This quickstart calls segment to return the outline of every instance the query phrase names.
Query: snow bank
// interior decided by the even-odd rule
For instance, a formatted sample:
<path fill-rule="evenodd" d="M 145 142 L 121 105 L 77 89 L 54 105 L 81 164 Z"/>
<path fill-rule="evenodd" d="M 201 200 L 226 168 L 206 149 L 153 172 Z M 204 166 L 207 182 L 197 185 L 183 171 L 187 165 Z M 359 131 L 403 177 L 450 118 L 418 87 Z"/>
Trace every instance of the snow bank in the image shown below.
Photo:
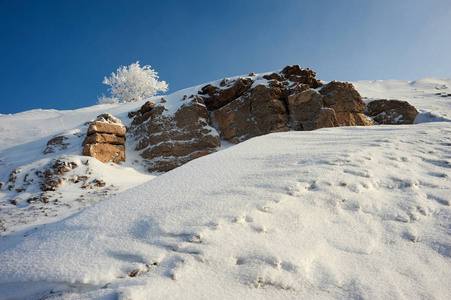
<path fill-rule="evenodd" d="M 451 290 L 448 280 L 451 276 L 450 207 L 450 168 L 451 123 L 446 122 L 404 126 L 383 126 L 323 129 L 312 132 L 290 132 L 263 136 L 194 161 L 144 184 L 113 197 L 64 221 L 50 225 L 46 229 L 28 233 L 26 237 L 14 235 L 3 238 L 0 244 L 0 293 L 8 297 L 33 295 L 43 297 L 60 295 L 65 299 L 84 298 L 175 299 L 287 298 L 308 299 L 355 298 L 388 299 L 450 298 Z"/>

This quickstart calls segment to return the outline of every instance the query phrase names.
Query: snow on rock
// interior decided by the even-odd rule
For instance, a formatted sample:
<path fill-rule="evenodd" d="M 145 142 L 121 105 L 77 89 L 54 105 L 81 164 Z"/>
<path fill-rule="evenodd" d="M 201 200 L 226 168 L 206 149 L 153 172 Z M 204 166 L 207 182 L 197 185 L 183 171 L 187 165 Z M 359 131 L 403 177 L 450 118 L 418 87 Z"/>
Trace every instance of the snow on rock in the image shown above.
<path fill-rule="evenodd" d="M 198 96 L 193 96 L 176 111 L 174 115 L 168 115 L 164 106 L 160 104 L 156 105 L 149 101 L 143 105 L 139 111 L 132 112 L 128 114 L 134 117 L 130 127 L 130 135 L 136 140 L 134 150 L 138 151 L 143 159 L 143 162 L 149 172 L 167 172 L 177 167 L 194 159 L 216 152 L 221 145 L 219 135 L 216 130 L 208 125 L 208 112 L 202 100 Z"/>
<path fill-rule="evenodd" d="M 133 118 L 129 131 L 136 141 L 135 151 L 139 151 L 145 165 L 149 172 L 166 172 L 199 157 L 213 153 L 221 146 L 220 136 L 225 141 L 236 144 L 253 137 L 275 132 L 282 132 L 292 130 L 311 130 L 327 127 L 366 125 L 374 125 L 373 121 L 364 115 L 365 104 L 360 95 L 351 84 L 334 81 L 322 86 L 322 82 L 315 78 L 316 73 L 309 69 L 305 70 L 296 65 L 286 67 L 281 72 L 260 76 L 256 75 L 231 79 L 225 78 L 218 84 L 207 84 L 189 96 L 185 94 L 178 101 L 184 103 L 172 114 L 169 108 L 176 98 L 172 94 L 169 100 L 158 103 L 148 101 L 139 110 L 130 112 L 128 116 Z"/>
<path fill-rule="evenodd" d="M 413 124 L 414 121 L 419 112 L 415 108 L 406 101 L 394 100 L 389 100 L 384 99 L 380 100 L 375 100 L 368 103 L 365 110 L 365 114 L 370 117 L 379 124 Z"/>
<path fill-rule="evenodd" d="M 64 298 L 143 299 L 254 298 L 265 299 L 282 298 L 349 299 L 426 298 L 447 299 L 451 294 L 451 288 L 448 282 L 451 275 L 450 208 L 450 168 L 451 123 L 445 122 L 403 127 L 388 126 L 330 128 L 309 132 L 291 132 L 265 135 L 191 162 L 142 185 L 119 194 L 61 222 L 49 225 L 45 229 L 27 233 L 26 237 L 12 235 L 2 238 L 0 245 L 0 293 L 8 297 L 37 295 L 41 297 L 60 296 Z"/>
<path fill-rule="evenodd" d="M 371 120 L 363 115 L 365 104 L 352 84 L 333 81 L 323 86 L 322 82 L 315 78 L 316 73 L 309 69 L 304 70 L 297 65 L 286 67 L 280 72 L 258 76 L 231 79 L 225 78 L 218 85 L 210 84 L 204 86 L 199 92 L 210 114 L 210 123 L 218 130 L 222 139 L 235 144 L 253 137 L 275 132 L 282 132 L 292 130 L 312 130 L 326 127 L 368 125 L 374 125 Z"/>

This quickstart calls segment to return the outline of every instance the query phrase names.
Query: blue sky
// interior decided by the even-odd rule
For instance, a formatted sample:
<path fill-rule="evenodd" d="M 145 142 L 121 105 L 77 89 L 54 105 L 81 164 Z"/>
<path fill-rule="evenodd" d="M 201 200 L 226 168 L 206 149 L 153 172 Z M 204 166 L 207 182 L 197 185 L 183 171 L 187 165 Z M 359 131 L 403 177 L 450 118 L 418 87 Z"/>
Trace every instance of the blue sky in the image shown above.
<path fill-rule="evenodd" d="M 7 114 L 38 108 L 47 109 L 73 109 L 94 105 L 103 92 L 107 95 L 107 86 L 100 83 L 121 65 L 128 65 L 139 60 L 142 65 L 151 65 L 169 85 L 169 93 L 198 84 L 230 76 L 276 70 L 290 64 L 298 64 L 305 68 L 309 67 L 317 72 L 317 77 L 323 80 L 340 80 L 344 81 L 390 79 L 413 80 L 426 77 L 451 78 L 451 0 L 330 0 L 292 1 L 288 0 L 170 1 L 148 1 L 52 0 L 44 1 L 0 0 L 0 113 Z"/>

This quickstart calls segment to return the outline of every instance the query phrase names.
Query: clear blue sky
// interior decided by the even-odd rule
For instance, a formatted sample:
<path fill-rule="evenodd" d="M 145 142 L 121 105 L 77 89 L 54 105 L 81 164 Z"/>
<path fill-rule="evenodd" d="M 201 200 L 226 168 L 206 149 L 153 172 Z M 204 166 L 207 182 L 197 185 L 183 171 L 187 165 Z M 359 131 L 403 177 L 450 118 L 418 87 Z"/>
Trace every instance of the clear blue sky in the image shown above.
<path fill-rule="evenodd" d="M 169 93 L 183 88 L 226 77 L 254 72 L 265 72 L 280 69 L 289 64 L 296 64 L 316 70 L 319 79 L 349 81 L 362 80 L 393 79 L 413 80 L 426 77 L 451 78 L 451 0 L 295 0 L 157 1 L 44 0 L 40 1 L 0 0 L 0 114 L 13 113 L 36 108 L 71 109 L 94 105 L 102 93 L 108 94 L 106 85 L 100 83 L 121 65 L 128 65 L 139 60 L 142 65 L 151 65 L 169 85 Z"/>

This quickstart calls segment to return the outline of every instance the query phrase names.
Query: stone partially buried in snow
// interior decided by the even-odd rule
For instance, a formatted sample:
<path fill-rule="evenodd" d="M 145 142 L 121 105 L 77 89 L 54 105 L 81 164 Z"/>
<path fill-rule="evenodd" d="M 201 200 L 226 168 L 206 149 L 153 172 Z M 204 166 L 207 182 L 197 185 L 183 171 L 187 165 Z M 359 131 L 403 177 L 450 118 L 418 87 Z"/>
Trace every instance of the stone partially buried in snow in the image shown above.
<path fill-rule="evenodd" d="M 65 136 L 60 135 L 60 136 L 53 137 L 53 138 L 48 141 L 45 150 L 42 152 L 45 154 L 54 153 L 57 151 L 66 150 L 69 144 L 70 143 L 64 142 L 69 139 Z"/>
<path fill-rule="evenodd" d="M 388 100 L 384 99 L 382 100 L 375 100 L 367 104 L 365 114 L 370 117 L 376 122 L 380 124 L 390 124 L 394 125 L 399 124 L 413 124 L 414 121 L 419 112 L 411 105 L 408 102 L 399 100 Z"/>

